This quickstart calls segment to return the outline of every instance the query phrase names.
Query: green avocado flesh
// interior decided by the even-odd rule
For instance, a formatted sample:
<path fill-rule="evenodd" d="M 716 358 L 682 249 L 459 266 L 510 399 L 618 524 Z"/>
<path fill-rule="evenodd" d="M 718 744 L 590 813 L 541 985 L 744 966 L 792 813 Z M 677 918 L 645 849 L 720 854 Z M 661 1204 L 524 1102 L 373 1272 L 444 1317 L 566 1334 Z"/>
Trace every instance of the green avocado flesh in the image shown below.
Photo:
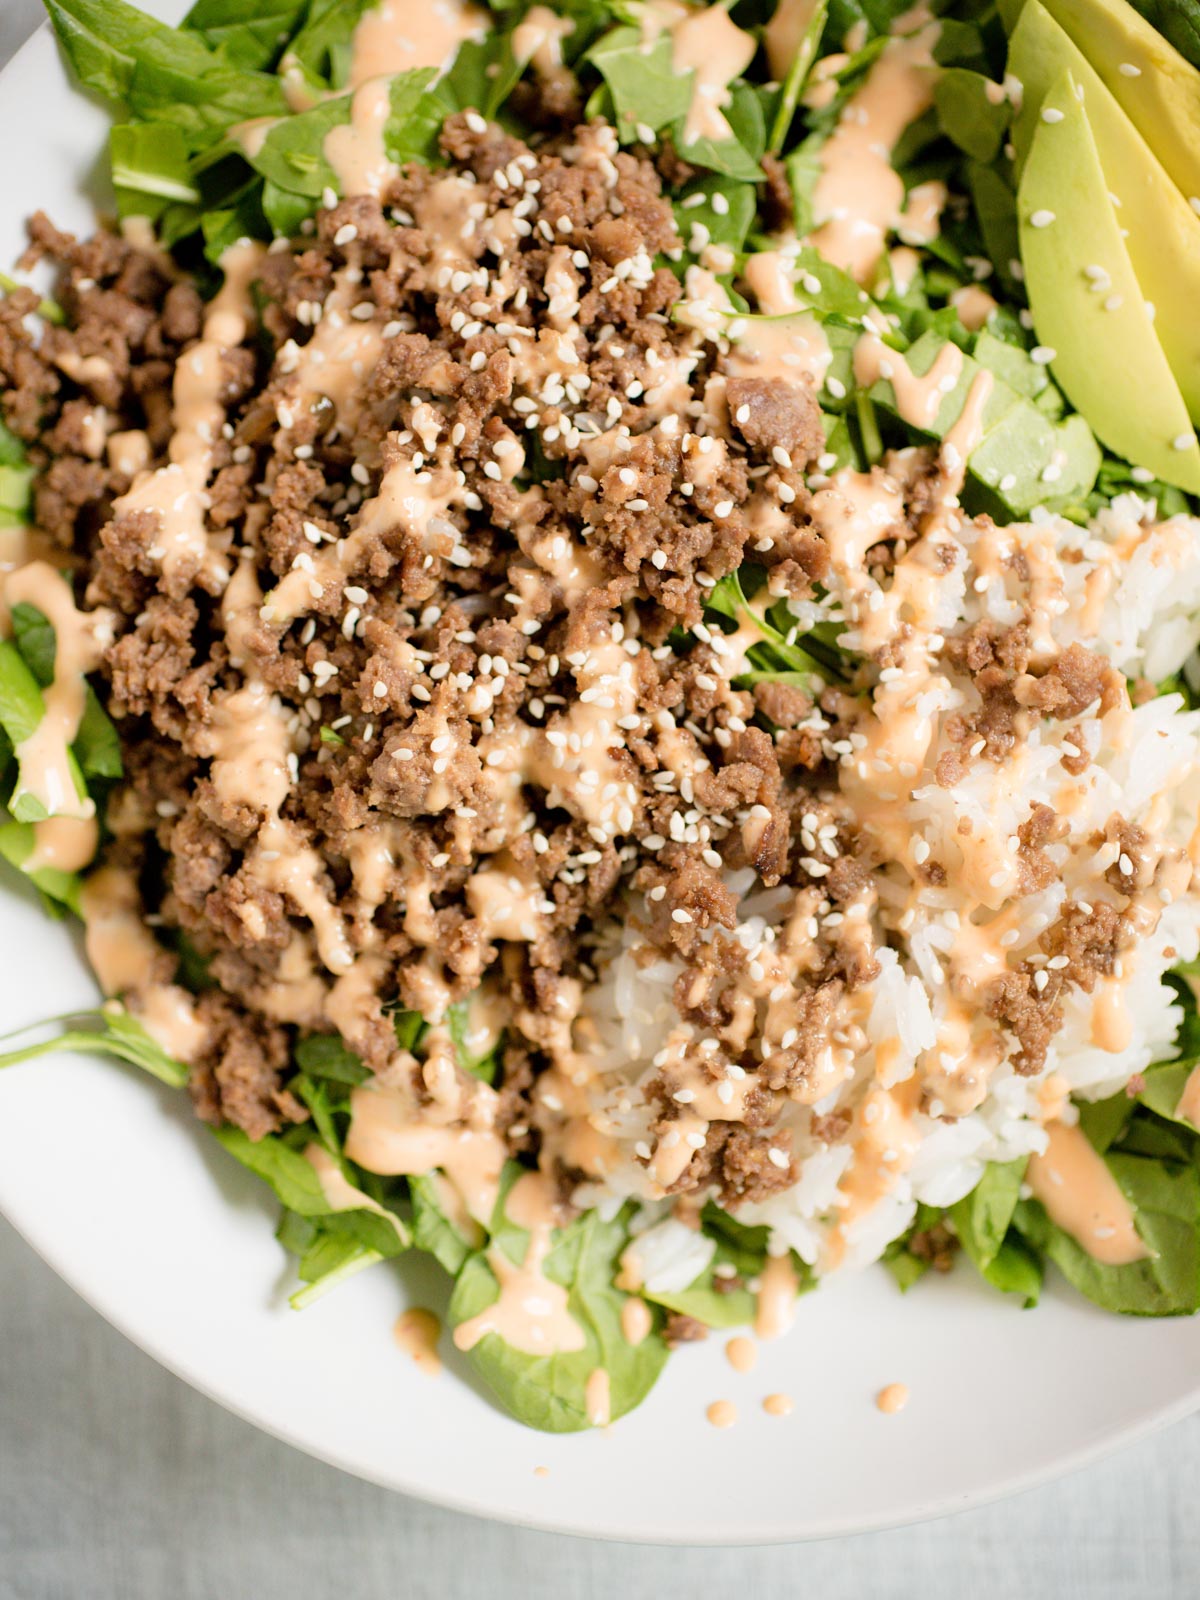
<path fill-rule="evenodd" d="M 1013 142 L 1020 171 L 1044 114 L 1046 93 L 1064 70 L 1069 71 L 1084 95 L 1083 105 L 1095 142 L 1107 189 L 1117 207 L 1117 218 L 1143 298 L 1155 307 L 1154 330 L 1193 420 L 1200 418 L 1200 320 L 1194 311 L 1200 294 L 1200 220 L 1092 66 L 1039 0 L 1027 0 L 1011 42 L 1008 69 L 1022 84 L 1022 110 L 1013 127 Z M 1104 298 L 1101 286 L 1083 291 Z"/>
<path fill-rule="evenodd" d="M 1053 370 L 1062 388 L 1107 446 L 1170 484 L 1200 494 L 1200 454 L 1186 404 L 1160 344 L 1122 234 L 1078 84 L 1069 72 L 1060 75 L 1044 101 L 1052 120 L 1040 120 L 1031 141 L 1018 194 L 1020 239 L 1030 305 L 1039 339 L 1054 351 Z M 1096 280 L 1106 285 L 1100 293 L 1091 288 Z"/>

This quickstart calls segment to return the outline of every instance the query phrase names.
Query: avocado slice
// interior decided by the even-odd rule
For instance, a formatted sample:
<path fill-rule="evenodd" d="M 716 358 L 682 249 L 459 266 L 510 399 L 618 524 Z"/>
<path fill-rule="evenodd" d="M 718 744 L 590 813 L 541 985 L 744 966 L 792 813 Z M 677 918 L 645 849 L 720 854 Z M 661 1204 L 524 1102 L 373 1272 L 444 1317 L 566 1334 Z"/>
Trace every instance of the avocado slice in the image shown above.
<path fill-rule="evenodd" d="M 1125 244 L 1077 81 L 1064 71 L 1048 93 L 1043 108 L 1061 113 L 1061 120 L 1038 120 L 1018 192 L 1018 213 L 1027 291 L 1039 339 L 1054 351 L 1053 368 L 1056 379 L 1102 441 L 1117 454 L 1152 471 L 1159 479 L 1193 493 L 1200 493 L 1200 450 L 1183 397 L 1161 346 Z M 1102 294 L 1090 289 L 1089 269 L 1102 271 L 1108 285 Z"/>
<path fill-rule="evenodd" d="M 1200 73 L 1181 55 L 1125 0 L 1047 0 L 1047 9 L 1082 50 L 1159 159 L 1186 199 L 1200 198 Z"/>
<path fill-rule="evenodd" d="M 1200 321 L 1194 309 L 1200 294 L 1200 220 L 1092 66 L 1040 0 L 1028 0 L 1010 43 L 1009 70 L 1023 85 L 1023 104 L 1011 133 L 1020 172 L 1042 115 L 1044 96 L 1061 72 L 1068 69 L 1084 93 L 1084 107 L 1095 141 L 1108 190 L 1118 204 L 1118 220 L 1143 298 L 1155 306 L 1155 330 L 1192 418 L 1200 421 Z"/>

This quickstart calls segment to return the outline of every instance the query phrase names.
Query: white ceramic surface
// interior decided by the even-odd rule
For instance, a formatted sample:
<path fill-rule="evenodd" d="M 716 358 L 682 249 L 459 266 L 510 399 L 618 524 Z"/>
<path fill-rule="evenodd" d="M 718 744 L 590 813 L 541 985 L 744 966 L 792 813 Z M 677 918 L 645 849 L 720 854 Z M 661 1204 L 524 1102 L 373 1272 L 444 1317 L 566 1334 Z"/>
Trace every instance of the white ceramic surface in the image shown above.
<path fill-rule="evenodd" d="M 416 1261 L 367 1273 L 301 1315 L 286 1308 L 287 1264 L 273 1237 L 272 1199 L 191 1121 L 185 1101 L 112 1064 L 67 1057 L 0 1075 L 0 1206 L 46 1260 L 111 1322 L 185 1380 L 270 1432 L 360 1476 L 450 1506 L 529 1525 L 615 1538 L 698 1544 L 787 1540 L 859 1531 L 953 1511 L 1048 1478 L 1200 1405 L 1200 1324 L 1112 1319 L 1053 1286 L 1037 1313 L 1024 1313 L 957 1272 L 902 1299 L 881 1271 L 802 1300 L 792 1335 L 764 1348 L 755 1373 L 740 1377 L 724 1362 L 721 1338 L 678 1353 L 644 1408 L 609 1432 L 552 1438 L 519 1428 L 490 1403 L 452 1352 L 440 1379 L 423 1378 L 391 1341 L 392 1322 L 406 1303 L 445 1304 L 439 1273 Z M 41 206 L 65 227 L 89 226 L 87 186 L 105 136 L 105 115 L 70 90 L 47 31 L 40 33 L 0 79 L 0 145 L 9 153 L 0 208 L 0 264 L 19 252 L 22 216 Z M 4 876 L 0 889 L 0 1025 L 6 1028 L 94 1000 L 94 991 L 72 939 Z M 908 1410 L 887 1418 L 872 1403 L 877 1389 L 895 1380 L 911 1387 Z M 705 1423 L 705 1405 L 720 1396 L 738 1405 L 739 1424 L 722 1433 Z M 761 1398 L 782 1389 L 797 1402 L 789 1419 L 766 1417 Z"/>

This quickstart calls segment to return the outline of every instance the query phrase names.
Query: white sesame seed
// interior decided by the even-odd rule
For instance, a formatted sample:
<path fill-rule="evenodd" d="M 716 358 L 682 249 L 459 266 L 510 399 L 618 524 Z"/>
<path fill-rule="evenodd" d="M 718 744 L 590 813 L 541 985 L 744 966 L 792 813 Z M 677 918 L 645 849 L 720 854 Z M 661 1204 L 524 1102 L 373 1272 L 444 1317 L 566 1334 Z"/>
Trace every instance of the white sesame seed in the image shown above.
<path fill-rule="evenodd" d="M 1053 211 L 1046 209 L 1038 209 L 1033 212 L 1029 219 L 1031 225 L 1035 228 L 1041 229 L 1050 226 L 1056 219 L 1056 215 Z"/>

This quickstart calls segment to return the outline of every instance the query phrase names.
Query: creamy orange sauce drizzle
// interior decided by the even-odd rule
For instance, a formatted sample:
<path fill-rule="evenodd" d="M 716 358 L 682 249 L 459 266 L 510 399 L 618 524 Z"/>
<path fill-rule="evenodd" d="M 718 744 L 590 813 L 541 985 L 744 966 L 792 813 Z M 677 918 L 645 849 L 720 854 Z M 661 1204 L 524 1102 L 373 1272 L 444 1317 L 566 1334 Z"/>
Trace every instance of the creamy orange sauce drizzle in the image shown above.
<path fill-rule="evenodd" d="M 645 1301 L 635 1295 L 630 1295 L 624 1302 L 621 1309 L 621 1326 L 623 1336 L 628 1344 L 635 1347 L 644 1341 L 652 1329 L 653 1323 L 652 1315 Z"/>
<path fill-rule="evenodd" d="M 713 1402 L 706 1408 L 706 1418 L 713 1427 L 723 1430 L 733 1426 L 737 1420 L 737 1410 L 735 1405 L 730 1401 L 722 1399 Z"/>
<path fill-rule="evenodd" d="M 939 351 L 936 359 L 927 372 L 919 376 L 913 372 L 904 354 L 889 348 L 876 334 L 866 334 L 856 344 L 854 354 L 855 380 L 865 388 L 882 379 L 890 383 L 895 393 L 897 409 L 902 419 L 911 425 L 927 431 L 932 428 L 948 392 L 956 386 L 963 369 L 964 357 L 959 347 L 949 342 Z"/>
<path fill-rule="evenodd" d="M 1046 1152 L 1031 1156 L 1025 1179 L 1053 1222 L 1074 1238 L 1088 1254 L 1101 1263 L 1114 1266 L 1127 1265 L 1151 1255 L 1136 1229 L 1132 1208 L 1102 1157 L 1096 1152 L 1080 1128 L 1055 1121 L 1046 1126 L 1049 1142 Z"/>
<path fill-rule="evenodd" d="M 45 867 L 66 872 L 78 872 L 93 860 L 99 841 L 99 825 L 95 816 L 84 818 L 58 816 L 34 823 L 35 847 L 22 865 L 28 873 Z"/>
<path fill-rule="evenodd" d="M 773 80 L 783 83 L 787 77 L 804 38 L 805 33 L 816 10 L 818 0 L 780 0 L 763 32 L 769 70 Z"/>
<path fill-rule="evenodd" d="M 594 1427 L 605 1427 L 611 1422 L 611 1385 L 609 1372 L 603 1368 L 597 1368 L 589 1375 L 585 1387 L 585 1409 L 589 1423 Z"/>
<path fill-rule="evenodd" d="M 343 197 L 380 196 L 399 170 L 387 153 L 384 135 L 390 112 L 391 79 L 397 74 L 420 68 L 446 69 L 465 40 L 484 37 L 490 25 L 489 14 L 466 0 L 425 0 L 421 5 L 402 0 L 384 0 L 363 14 L 352 36 L 348 86 L 353 92 L 349 121 L 330 130 L 324 142 L 324 153 Z"/>
<path fill-rule="evenodd" d="M 186 350 L 177 363 L 173 386 L 173 426 L 168 465 L 139 475 L 129 492 L 114 504 L 116 513 L 149 512 L 158 518 L 158 534 L 149 554 L 158 561 L 166 578 L 187 585 L 200 573 L 211 583 L 222 587 L 229 577 L 227 562 L 206 528 L 207 486 L 213 470 L 213 451 L 226 417 L 222 399 L 225 382 L 224 355 L 245 341 L 251 316 L 250 287 L 264 253 L 260 245 L 244 241 L 229 248 L 220 261 L 226 280 L 207 310 L 201 339 Z"/>
<path fill-rule="evenodd" d="M 793 1324 L 795 1316 L 795 1305 L 799 1284 L 790 1253 L 769 1256 L 763 1271 L 758 1295 L 754 1330 L 760 1339 L 777 1339 L 788 1331 Z"/>
<path fill-rule="evenodd" d="M 344 921 L 330 898 L 323 861 L 298 828 L 279 814 L 291 788 L 290 738 L 281 707 L 262 684 L 251 680 L 245 688 L 214 697 L 210 726 L 199 745 L 212 759 L 210 779 L 221 800 L 259 814 L 263 818 L 252 846 L 248 850 L 241 870 L 258 882 L 286 896 L 311 924 L 321 959 L 329 970 L 343 974 L 353 963 Z M 261 938 L 265 929 L 259 908 L 248 902 L 242 914 L 251 937 Z"/>
<path fill-rule="evenodd" d="M 876 1398 L 876 1406 L 883 1414 L 892 1415 L 898 1413 L 907 1405 L 909 1397 L 909 1389 L 902 1383 L 892 1383 L 880 1390 Z"/>
<path fill-rule="evenodd" d="M 557 14 L 545 5 L 533 5 L 511 34 L 511 46 L 514 59 L 521 64 L 532 63 L 539 74 L 548 77 L 563 65 L 563 40 L 574 32 L 575 24 L 573 19 Z"/>
<path fill-rule="evenodd" d="M 763 1398 L 762 1407 L 765 1413 L 774 1417 L 784 1417 L 790 1415 L 794 1409 L 794 1402 L 791 1396 L 784 1393 L 773 1393 Z"/>
<path fill-rule="evenodd" d="M 410 0 L 384 0 L 364 13 L 352 37 L 348 85 L 355 89 L 369 80 L 421 68 L 445 69 L 451 62 L 460 45 L 468 39 L 484 37 L 492 24 L 489 12 L 464 0 L 423 0 L 419 5 Z"/>
<path fill-rule="evenodd" d="M 469 1350 L 488 1333 L 496 1333 L 512 1347 L 537 1356 L 582 1350 L 587 1343 L 583 1329 L 569 1311 L 567 1289 L 546 1276 L 543 1266 L 552 1246 L 552 1234 L 557 1222 L 548 1180 L 538 1173 L 526 1173 L 514 1184 L 505 1200 L 509 1219 L 530 1233 L 523 1262 L 517 1266 L 498 1245 L 487 1250 L 487 1261 L 500 1286 L 499 1298 L 476 1316 L 458 1325 L 453 1338 L 458 1349 Z"/>
<path fill-rule="evenodd" d="M 891 155 L 903 132 L 932 105 L 936 70 L 932 52 L 940 33 L 940 23 L 925 20 L 913 35 L 889 39 L 863 85 L 845 105 L 839 123 L 819 152 L 821 171 L 814 190 L 813 201 L 817 226 L 809 240 L 825 258 L 864 283 L 870 281 L 884 253 L 887 233 L 900 225 L 904 206 L 904 182 L 892 166 Z"/>
<path fill-rule="evenodd" d="M 1093 998 L 1091 1029 L 1091 1040 L 1098 1048 L 1117 1055 L 1128 1049 L 1134 1038 L 1134 1019 L 1128 1003 L 1128 987 L 1135 958 L 1132 952 L 1123 956 L 1124 971 L 1123 976 L 1104 979 L 1097 983 Z"/>
<path fill-rule="evenodd" d="M 415 1175 L 439 1169 L 461 1197 L 471 1217 L 486 1225 L 491 1220 L 505 1156 L 503 1140 L 491 1129 L 433 1122 L 433 1108 L 418 1109 L 408 1096 L 398 1089 L 364 1085 L 351 1091 L 351 1120 L 345 1147 L 347 1157 L 367 1170 L 382 1175 Z"/>
<path fill-rule="evenodd" d="M 877 1086 L 871 1088 L 855 1113 L 854 1158 L 839 1183 L 839 1193 L 846 1199 L 828 1241 L 828 1264 L 835 1267 L 844 1255 L 849 1231 L 894 1188 L 900 1176 L 909 1168 L 921 1141 L 911 1119 L 920 1098 L 920 1083 L 911 1078 L 890 1090 Z"/>
<path fill-rule="evenodd" d="M 27 796 L 41 805 L 48 815 L 87 820 L 94 816 L 94 802 L 78 792 L 69 751 L 78 733 L 86 705 L 86 675 L 98 666 L 111 629 L 108 613 L 83 614 L 77 609 L 70 585 L 46 561 L 34 560 L 7 576 L 2 586 L 7 607 L 24 603 L 40 610 L 55 630 L 56 642 L 53 682 L 42 691 L 44 713 L 31 734 L 16 747 L 21 774 L 14 801 Z M 60 832 L 59 844 L 66 845 L 66 838 Z"/>
<path fill-rule="evenodd" d="M 104 993 L 114 997 L 151 981 L 155 965 L 161 961 L 162 951 L 144 922 L 140 892 L 134 875 L 121 867 L 105 866 L 90 875 L 84 882 L 81 894 L 81 909 L 85 926 L 85 947 L 89 963 Z"/>
<path fill-rule="evenodd" d="M 195 998 L 186 990 L 174 984 L 156 983 L 136 987 L 130 999 L 130 1007 L 148 1034 L 176 1061 L 190 1065 L 199 1058 L 209 1038 L 209 1029 L 198 1015 Z"/>
<path fill-rule="evenodd" d="M 382 1205 L 350 1183 L 345 1177 L 338 1163 L 322 1145 L 310 1141 L 303 1154 L 316 1173 L 326 1202 L 336 1211 L 367 1210 L 382 1217 L 399 1232 L 401 1227 L 399 1220 Z"/>
<path fill-rule="evenodd" d="M 758 1357 L 757 1348 L 752 1340 L 742 1335 L 737 1335 L 728 1340 L 725 1347 L 725 1355 L 731 1367 L 740 1374 L 748 1374 L 755 1367 Z"/>
<path fill-rule="evenodd" d="M 726 10 L 719 6 L 690 6 L 679 0 L 649 0 L 641 9 L 643 36 L 650 45 L 665 32 L 672 41 L 672 63 L 676 74 L 682 77 L 693 73 L 692 100 L 684 121 L 684 144 L 705 138 L 720 143 L 734 136 L 722 109 L 730 103 L 730 82 L 744 72 L 756 52 L 755 38 L 732 23 Z"/>
<path fill-rule="evenodd" d="M 440 1321 L 434 1312 L 421 1308 L 414 1308 L 403 1312 L 394 1325 L 393 1336 L 398 1347 L 407 1354 L 425 1375 L 432 1377 L 440 1373 L 442 1365 L 437 1347 L 441 1329 Z"/>
<path fill-rule="evenodd" d="M 998 308 L 998 303 L 992 295 L 978 285 L 968 285 L 954 291 L 949 299 L 964 326 L 971 331 L 977 331 L 984 327 L 990 317 Z"/>

